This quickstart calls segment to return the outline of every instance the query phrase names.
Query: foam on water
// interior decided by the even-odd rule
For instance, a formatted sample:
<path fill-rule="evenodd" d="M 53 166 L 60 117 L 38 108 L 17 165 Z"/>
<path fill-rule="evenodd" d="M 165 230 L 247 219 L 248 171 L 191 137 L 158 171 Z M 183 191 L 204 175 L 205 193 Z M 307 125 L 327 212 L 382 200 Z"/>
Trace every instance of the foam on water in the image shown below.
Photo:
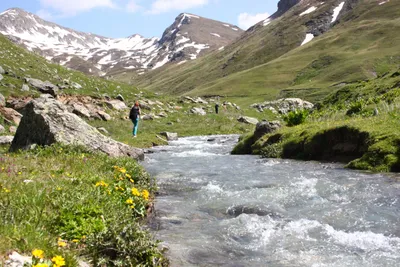
<path fill-rule="evenodd" d="M 400 267 L 400 223 L 399 182 L 381 174 L 370 174 L 346 170 L 337 164 L 270 159 L 262 159 L 252 156 L 237 156 L 229 155 L 237 137 L 213 137 L 204 136 L 185 138 L 172 142 L 170 147 L 156 148 L 158 152 L 147 156 L 157 161 L 145 161 L 144 165 L 151 174 L 157 177 L 162 195 L 156 199 L 156 209 L 162 217 L 160 222 L 167 225 L 155 232 L 158 239 L 166 241 L 170 246 L 171 266 L 209 266 L 221 265 L 220 258 L 226 266 L 265 266 L 280 267 L 285 266 L 312 267 Z M 235 207 L 239 208 L 237 213 L 228 213 Z"/>

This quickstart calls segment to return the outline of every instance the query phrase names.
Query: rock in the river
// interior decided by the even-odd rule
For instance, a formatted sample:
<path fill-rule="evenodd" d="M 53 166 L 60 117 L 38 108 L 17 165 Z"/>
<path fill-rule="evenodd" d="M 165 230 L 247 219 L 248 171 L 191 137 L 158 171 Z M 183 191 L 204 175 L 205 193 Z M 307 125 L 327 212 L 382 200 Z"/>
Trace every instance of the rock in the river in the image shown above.
<path fill-rule="evenodd" d="M 238 118 L 238 121 L 243 123 L 256 125 L 258 123 L 258 119 L 250 117 L 244 116 L 242 116 Z"/>
<path fill-rule="evenodd" d="M 167 140 L 169 141 L 173 141 L 178 140 L 178 135 L 177 133 L 165 132 L 161 132 L 160 135 L 166 137 Z"/>
<path fill-rule="evenodd" d="M 26 82 L 28 82 L 31 86 L 35 88 L 39 91 L 46 94 L 51 94 L 49 95 L 55 96 L 58 94 L 59 90 L 59 88 L 55 85 L 47 81 L 44 82 L 38 79 L 28 78 L 26 78 Z"/>
<path fill-rule="evenodd" d="M 69 112 L 66 106 L 48 95 L 42 95 L 41 97 L 29 102 L 25 108 L 25 112 L 11 146 L 10 151 L 15 151 L 19 149 L 28 149 L 32 144 L 45 145 L 50 145 L 57 142 L 69 145 L 81 145 L 92 151 L 104 153 L 111 156 L 128 156 L 137 159 L 144 159 L 144 154 L 142 150 L 123 144 L 103 135 L 95 128 L 89 125 L 75 114 Z"/>
<path fill-rule="evenodd" d="M 197 108 L 195 107 L 191 109 L 190 112 L 190 113 L 199 115 L 204 116 L 206 115 L 206 112 L 201 108 Z"/>
<path fill-rule="evenodd" d="M 262 122 L 257 123 L 254 135 L 255 140 L 257 140 L 266 134 L 271 133 L 277 130 L 282 127 L 279 121 L 273 121 L 269 122 L 265 120 L 261 121 Z"/>

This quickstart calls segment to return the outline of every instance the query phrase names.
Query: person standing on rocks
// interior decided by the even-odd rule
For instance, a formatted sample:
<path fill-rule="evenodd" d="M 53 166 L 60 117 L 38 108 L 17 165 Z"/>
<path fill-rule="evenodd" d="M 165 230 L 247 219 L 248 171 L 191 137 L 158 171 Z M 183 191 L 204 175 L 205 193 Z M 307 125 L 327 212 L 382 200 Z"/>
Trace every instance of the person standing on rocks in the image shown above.
<path fill-rule="evenodd" d="M 137 100 L 134 105 L 131 109 L 130 112 L 129 117 L 133 123 L 133 137 L 135 137 L 136 139 L 138 127 L 140 116 L 141 111 L 140 110 L 139 103 Z"/>

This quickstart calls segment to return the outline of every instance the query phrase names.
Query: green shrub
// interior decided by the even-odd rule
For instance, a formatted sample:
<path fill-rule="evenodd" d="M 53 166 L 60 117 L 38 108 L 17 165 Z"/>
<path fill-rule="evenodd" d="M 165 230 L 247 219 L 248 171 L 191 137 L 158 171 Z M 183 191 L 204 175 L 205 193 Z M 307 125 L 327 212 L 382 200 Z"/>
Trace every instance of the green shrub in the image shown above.
<path fill-rule="evenodd" d="M 284 121 L 286 122 L 289 127 L 299 125 L 305 122 L 306 118 L 308 117 L 309 113 L 307 110 L 295 110 L 297 111 L 292 111 L 283 117 Z"/>

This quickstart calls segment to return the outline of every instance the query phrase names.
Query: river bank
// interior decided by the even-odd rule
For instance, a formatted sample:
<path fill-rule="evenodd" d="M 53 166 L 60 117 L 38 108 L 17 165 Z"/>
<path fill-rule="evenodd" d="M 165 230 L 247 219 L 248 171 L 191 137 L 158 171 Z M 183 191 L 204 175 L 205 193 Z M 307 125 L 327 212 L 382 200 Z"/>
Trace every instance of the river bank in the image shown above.
<path fill-rule="evenodd" d="M 243 136 L 240 142 L 233 150 L 232 154 L 248 154 L 261 155 L 268 158 L 286 158 L 302 160 L 310 160 L 333 161 L 345 163 L 348 168 L 363 170 L 368 170 L 376 172 L 396 172 L 400 171 L 400 134 L 398 130 L 400 126 L 400 120 L 396 114 L 387 113 L 378 116 L 365 118 L 359 117 L 336 120 L 311 121 L 304 124 L 293 127 L 284 127 L 274 133 L 265 135 L 259 139 L 255 139 L 254 134 L 250 134 Z"/>

